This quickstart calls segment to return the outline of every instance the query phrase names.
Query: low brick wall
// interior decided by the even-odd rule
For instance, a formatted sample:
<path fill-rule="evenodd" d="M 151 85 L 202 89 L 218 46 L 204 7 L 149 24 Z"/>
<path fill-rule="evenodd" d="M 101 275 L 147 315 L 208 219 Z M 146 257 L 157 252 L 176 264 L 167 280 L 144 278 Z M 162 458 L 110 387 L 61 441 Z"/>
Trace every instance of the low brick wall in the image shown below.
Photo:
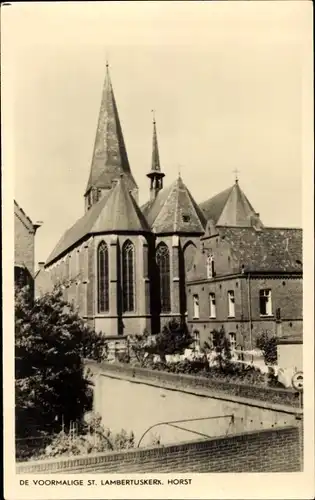
<path fill-rule="evenodd" d="M 162 371 L 154 370 L 116 363 L 98 363 L 88 360 L 87 364 L 110 373 L 117 373 L 136 378 L 141 379 L 165 382 L 176 387 L 189 388 L 202 388 L 212 390 L 216 392 L 228 394 L 245 398 L 251 399 L 283 405 L 287 405 L 295 407 L 299 407 L 299 394 L 290 389 L 286 389 L 267 387 L 263 387 L 232 382 L 212 378 L 183 374 L 176 374 Z"/>
<path fill-rule="evenodd" d="M 301 472 L 301 457 L 300 430 L 298 426 L 291 426 L 250 432 L 206 440 L 152 448 L 137 449 L 120 452 L 101 453 L 74 458 L 63 458 L 18 464 L 17 473 L 102 473 L 147 473 L 151 472 L 164 473 L 174 472 L 181 473 L 240 472 Z"/>

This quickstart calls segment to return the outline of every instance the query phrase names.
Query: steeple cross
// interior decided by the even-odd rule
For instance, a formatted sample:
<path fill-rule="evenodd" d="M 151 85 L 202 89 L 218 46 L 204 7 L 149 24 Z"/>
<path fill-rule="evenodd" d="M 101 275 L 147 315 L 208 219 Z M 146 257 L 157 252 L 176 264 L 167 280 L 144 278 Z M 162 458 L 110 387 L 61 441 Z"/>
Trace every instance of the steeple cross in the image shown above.
<path fill-rule="evenodd" d="M 233 171 L 234 175 L 235 173 L 235 182 L 238 182 L 238 175 L 239 171 L 240 170 L 236 169 L 234 170 Z"/>

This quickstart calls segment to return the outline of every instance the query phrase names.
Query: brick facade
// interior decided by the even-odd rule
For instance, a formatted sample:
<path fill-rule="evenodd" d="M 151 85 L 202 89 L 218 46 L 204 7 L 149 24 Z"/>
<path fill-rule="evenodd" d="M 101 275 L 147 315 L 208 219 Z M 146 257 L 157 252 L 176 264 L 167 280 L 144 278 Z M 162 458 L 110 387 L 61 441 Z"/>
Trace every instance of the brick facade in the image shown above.
<path fill-rule="evenodd" d="M 207 341 L 213 329 L 218 329 L 223 325 L 227 333 L 235 333 L 237 345 L 248 348 L 255 347 L 255 340 L 262 332 L 268 332 L 272 335 L 280 336 L 285 332 L 289 334 L 301 334 L 303 321 L 302 310 L 302 292 L 303 288 L 302 277 L 297 276 L 275 275 L 267 278 L 259 276 L 245 276 L 240 274 L 234 276 L 196 282 L 189 282 L 187 286 L 188 322 L 190 329 L 199 331 L 201 342 Z M 267 317 L 260 315 L 259 306 L 259 292 L 264 289 L 271 289 L 272 315 Z M 233 291 L 235 299 L 235 317 L 229 317 L 228 304 L 228 291 Z M 215 294 L 216 306 L 216 318 L 210 318 L 209 294 Z M 199 301 L 199 319 L 194 318 L 193 305 L 193 295 L 198 295 Z M 281 322 L 276 321 L 276 310 L 280 308 Z"/>
<path fill-rule="evenodd" d="M 254 263 L 250 269 L 246 269 L 248 256 L 241 252 L 237 253 L 233 247 L 233 242 L 226 241 L 223 227 L 221 232 L 215 228 L 214 235 L 202 238 L 197 251 L 197 256 L 187 279 L 187 300 L 188 322 L 190 330 L 199 332 L 201 343 L 208 340 L 213 329 L 219 329 L 223 326 L 227 334 L 234 334 L 236 339 L 236 346 L 250 348 L 255 347 L 257 336 L 264 332 L 277 336 L 288 335 L 301 335 L 303 318 L 303 293 L 302 270 L 283 268 L 281 264 L 270 269 L 265 265 L 266 270 L 261 270 L 261 262 Z M 260 297 L 264 290 L 270 291 L 271 304 L 269 314 L 263 314 Z M 214 275 L 207 277 L 207 260 L 210 254 L 213 260 Z M 262 257 L 267 263 L 270 258 L 270 254 L 275 252 L 271 245 L 266 250 Z M 233 292 L 234 302 L 234 311 L 229 311 L 229 292 Z M 210 309 L 210 293 L 215 299 L 215 314 Z M 285 242 L 291 230 L 287 230 L 282 237 L 279 229 L 279 240 Z M 199 304 L 199 315 L 194 309 L 194 296 L 198 298 Z M 247 236 L 244 230 L 244 238 Z"/>

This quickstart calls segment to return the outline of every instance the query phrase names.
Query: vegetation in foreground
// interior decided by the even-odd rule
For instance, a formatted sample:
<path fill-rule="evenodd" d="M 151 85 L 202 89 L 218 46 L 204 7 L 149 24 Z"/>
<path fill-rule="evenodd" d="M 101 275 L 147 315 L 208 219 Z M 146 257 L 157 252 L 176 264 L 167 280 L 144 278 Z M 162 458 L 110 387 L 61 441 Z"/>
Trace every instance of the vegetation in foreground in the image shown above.
<path fill-rule="evenodd" d="M 51 292 L 35 300 L 31 298 L 28 287 L 16 290 L 15 299 L 15 406 L 16 455 L 19 456 L 27 442 L 29 449 L 32 443 L 34 450 L 41 449 L 43 445 L 49 443 L 51 436 L 62 431 L 68 432 L 71 425 L 76 424 L 79 434 L 84 426 L 83 415 L 92 408 L 92 393 L 91 382 L 85 377 L 83 359 L 88 358 L 96 360 L 102 360 L 106 346 L 104 337 L 91 330 L 78 315 L 74 308 L 64 300 L 61 287 L 57 287 Z"/>

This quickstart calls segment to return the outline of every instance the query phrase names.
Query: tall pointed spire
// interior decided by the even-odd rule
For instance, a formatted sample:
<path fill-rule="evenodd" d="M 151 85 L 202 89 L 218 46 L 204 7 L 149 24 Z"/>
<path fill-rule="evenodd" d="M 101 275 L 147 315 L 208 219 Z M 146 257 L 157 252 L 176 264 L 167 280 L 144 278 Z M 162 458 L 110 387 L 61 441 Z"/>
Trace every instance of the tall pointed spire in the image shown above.
<path fill-rule="evenodd" d="M 155 116 L 154 110 L 152 111 L 153 115 L 153 137 L 152 152 L 152 156 L 151 171 L 158 172 L 162 171 L 161 170 L 160 165 L 159 153 L 157 137 L 156 125 Z"/>
<path fill-rule="evenodd" d="M 151 170 L 147 175 L 150 179 L 150 198 L 151 200 L 155 199 L 158 193 L 163 187 L 163 178 L 165 174 L 161 172 L 157 135 L 156 125 L 155 114 L 154 110 L 152 110 L 153 118 L 153 132 L 152 153 Z"/>
<path fill-rule="evenodd" d="M 85 194 L 87 202 L 87 208 L 94 202 L 90 194 L 95 191 L 98 193 L 111 188 L 114 180 L 119 178 L 120 173 L 124 173 L 129 189 L 135 193 L 137 190 L 137 185 L 131 172 L 123 135 L 120 122 L 115 98 L 110 76 L 108 61 L 106 61 L 106 74 L 103 89 L 99 114 L 90 174 Z M 98 194 L 95 201 L 98 201 Z"/>

